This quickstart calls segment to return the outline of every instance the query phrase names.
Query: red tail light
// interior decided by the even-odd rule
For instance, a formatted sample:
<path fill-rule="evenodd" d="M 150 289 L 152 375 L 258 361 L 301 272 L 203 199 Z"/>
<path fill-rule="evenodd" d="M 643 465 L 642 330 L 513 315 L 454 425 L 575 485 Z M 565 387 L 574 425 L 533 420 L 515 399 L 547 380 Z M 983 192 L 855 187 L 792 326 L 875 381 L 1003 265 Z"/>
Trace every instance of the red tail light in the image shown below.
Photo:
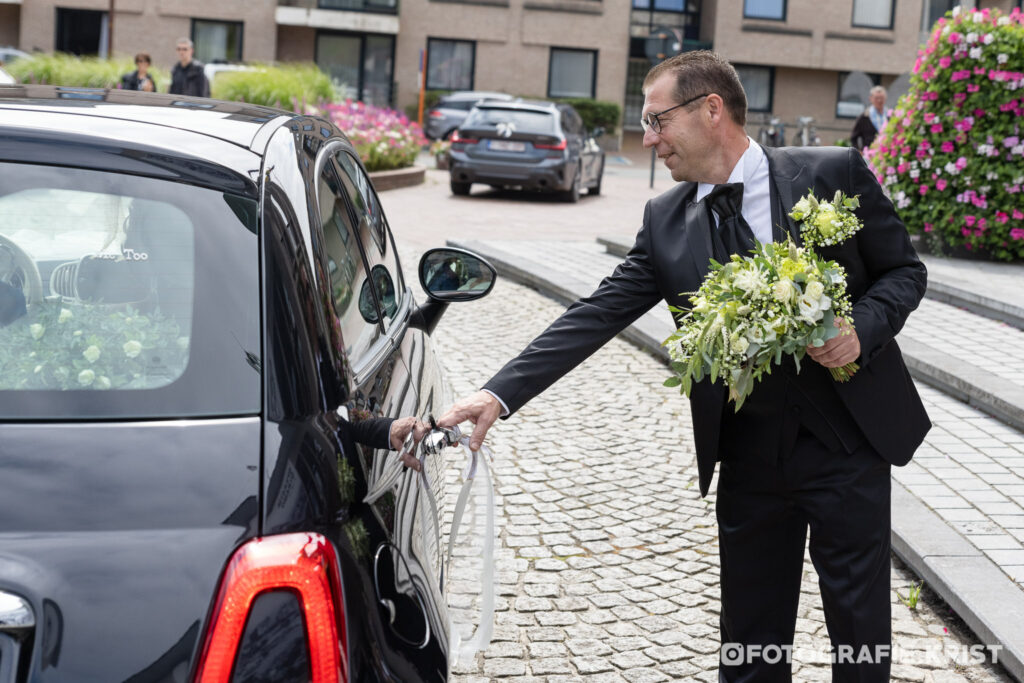
<path fill-rule="evenodd" d="M 538 149 L 544 149 L 549 150 L 562 151 L 567 148 L 567 139 L 561 139 L 557 144 L 551 145 L 538 144 L 534 143 L 534 147 Z"/>
<path fill-rule="evenodd" d="M 451 144 L 475 144 L 479 141 L 477 139 L 473 139 L 461 137 L 458 130 L 456 130 L 452 133 L 451 140 Z"/>
<path fill-rule="evenodd" d="M 255 539 L 240 547 L 230 559 L 221 582 L 199 662 L 195 683 L 230 683 L 233 667 L 251 605 L 260 593 L 270 590 L 291 590 L 299 597 L 306 626 L 313 683 L 347 683 L 347 643 L 337 556 L 332 544 L 320 534 L 297 533 Z"/>
<path fill-rule="evenodd" d="M 429 116 L 433 118 L 444 118 L 445 114 L 442 112 L 438 110 L 433 110 L 429 112 Z"/>

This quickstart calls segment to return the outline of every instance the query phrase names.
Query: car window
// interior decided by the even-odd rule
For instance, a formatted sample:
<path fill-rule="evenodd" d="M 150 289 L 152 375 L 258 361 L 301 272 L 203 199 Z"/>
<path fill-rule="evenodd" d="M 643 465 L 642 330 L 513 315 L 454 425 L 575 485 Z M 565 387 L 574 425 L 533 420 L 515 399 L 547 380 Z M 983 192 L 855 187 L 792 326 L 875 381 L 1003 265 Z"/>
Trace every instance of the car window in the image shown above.
<path fill-rule="evenodd" d="M 514 132 L 550 134 L 555 133 L 555 120 L 551 113 L 535 111 L 486 107 L 482 108 L 478 107 L 471 112 L 463 125 L 464 128 L 487 128 L 496 127 L 500 124 L 512 124 Z"/>
<path fill-rule="evenodd" d="M 342 182 L 349 194 L 357 219 L 366 257 L 371 269 L 371 278 L 383 315 L 385 328 L 389 327 L 399 310 L 405 287 L 396 251 L 390 238 L 387 222 L 369 178 L 351 155 L 346 152 L 339 152 L 337 158 Z"/>
<path fill-rule="evenodd" d="M 331 293 L 334 309 L 339 321 L 346 354 L 351 362 L 357 362 L 364 357 L 381 334 L 377 321 L 378 315 L 372 305 L 366 308 L 367 295 L 363 294 L 367 280 L 366 271 L 345 199 L 345 193 L 337 178 L 333 165 L 329 163 L 324 166 L 319 179 L 318 201 Z"/>
<path fill-rule="evenodd" d="M 0 392 L 32 392 L 32 397 L 1 403 L 0 414 L 42 417 L 195 415 L 256 412 L 259 408 L 258 371 L 250 378 L 254 358 L 258 369 L 258 266 L 255 201 L 178 183 L 109 173 L 34 165 L 0 164 Z M 237 385 L 238 392 L 223 387 L 199 399 L 189 398 L 213 381 Z M 194 370 L 199 359 L 211 366 L 205 376 Z M 101 391 L 103 398 L 83 398 Z"/>
<path fill-rule="evenodd" d="M 453 100 L 449 101 L 442 101 L 441 107 L 449 109 L 464 111 L 469 111 L 475 104 L 476 100 Z"/>

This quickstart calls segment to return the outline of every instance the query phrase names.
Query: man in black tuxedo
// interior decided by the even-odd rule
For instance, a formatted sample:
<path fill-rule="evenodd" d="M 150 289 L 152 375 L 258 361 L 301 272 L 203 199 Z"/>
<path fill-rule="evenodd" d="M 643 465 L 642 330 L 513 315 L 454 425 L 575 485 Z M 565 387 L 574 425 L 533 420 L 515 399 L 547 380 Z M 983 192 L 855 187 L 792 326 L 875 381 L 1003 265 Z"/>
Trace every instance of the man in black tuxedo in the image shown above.
<path fill-rule="evenodd" d="M 702 51 L 680 54 L 653 68 L 644 82 L 644 145 L 655 149 L 679 185 L 648 202 L 637 241 L 625 259 L 591 296 L 578 301 L 474 395 L 458 403 L 438 422 L 447 426 L 469 419 L 475 423 L 470 445 L 476 449 L 497 417 L 507 417 L 663 299 L 678 307 L 690 306 L 686 293 L 696 291 L 708 269 L 710 259 L 790 235 L 799 242 L 799 231 L 786 214 L 805 192 L 830 199 L 837 189 L 861 199 L 857 213 L 865 227 L 844 243 L 818 250 L 846 267 L 854 326 L 837 320 L 844 332 L 819 348 L 810 348 L 799 374 L 790 359 L 764 379 L 736 413 L 721 384 L 696 383 L 690 400 L 702 496 L 708 493 L 716 461 L 721 462 L 717 493 L 722 598 L 720 679 L 724 681 L 790 681 L 790 665 L 785 658 L 773 665 L 749 646 L 790 646 L 793 642 L 806 536 L 810 528 L 810 553 L 819 576 L 836 681 L 888 681 L 890 664 L 890 466 L 907 463 L 931 426 L 894 338 L 924 294 L 927 273 L 910 245 L 906 230 L 858 152 L 848 148 L 761 148 L 744 134 L 746 98 L 734 69 L 714 53 Z M 861 367 L 849 383 L 835 383 L 827 370 L 855 360 Z M 737 649 L 728 643 L 746 647 L 736 662 Z"/>

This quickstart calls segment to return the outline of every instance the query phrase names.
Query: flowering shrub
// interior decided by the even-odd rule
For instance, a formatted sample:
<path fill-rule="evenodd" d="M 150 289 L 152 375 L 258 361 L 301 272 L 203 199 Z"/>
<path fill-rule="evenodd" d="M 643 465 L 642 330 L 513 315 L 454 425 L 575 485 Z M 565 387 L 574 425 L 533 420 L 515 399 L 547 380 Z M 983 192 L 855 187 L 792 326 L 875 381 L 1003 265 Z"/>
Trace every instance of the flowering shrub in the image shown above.
<path fill-rule="evenodd" d="M 427 143 L 419 125 L 410 121 L 406 116 L 394 110 L 376 107 L 347 99 L 344 103 L 325 104 L 314 113 L 328 118 L 343 131 L 352 143 L 369 172 L 401 168 L 413 165 L 422 145 Z"/>
<path fill-rule="evenodd" d="M 1020 123 L 1024 108 L 1024 16 L 1018 8 L 1004 16 L 997 10 L 959 12 L 940 19 L 914 65 L 910 91 L 901 99 L 889 122 L 865 155 L 911 233 L 925 233 L 933 246 L 958 247 L 1003 260 L 1024 259 L 1024 143 Z"/>

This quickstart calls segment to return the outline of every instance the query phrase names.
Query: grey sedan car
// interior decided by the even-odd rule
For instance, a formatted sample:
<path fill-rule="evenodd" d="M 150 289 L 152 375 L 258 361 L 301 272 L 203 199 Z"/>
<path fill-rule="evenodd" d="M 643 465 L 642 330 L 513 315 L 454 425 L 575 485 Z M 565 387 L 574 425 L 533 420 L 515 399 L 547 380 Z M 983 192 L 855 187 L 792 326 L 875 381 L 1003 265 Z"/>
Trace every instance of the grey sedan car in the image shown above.
<path fill-rule="evenodd" d="M 515 99 L 510 95 L 504 93 L 481 91 L 459 91 L 442 96 L 436 105 L 427 110 L 424 126 L 424 134 L 431 139 L 447 139 L 456 128 L 463 122 L 470 111 L 477 103 L 485 100 L 502 101 L 510 101 Z"/>
<path fill-rule="evenodd" d="M 473 183 L 484 183 L 496 188 L 516 188 L 549 192 L 559 192 L 566 201 L 576 202 L 585 187 L 591 195 L 600 194 L 605 160 L 605 154 L 595 141 L 604 130 L 587 131 L 578 113 L 569 104 L 541 101 L 516 101 L 512 102 L 482 102 L 471 111 L 466 120 L 452 135 L 449 167 L 451 192 L 456 195 L 468 195 Z"/>

